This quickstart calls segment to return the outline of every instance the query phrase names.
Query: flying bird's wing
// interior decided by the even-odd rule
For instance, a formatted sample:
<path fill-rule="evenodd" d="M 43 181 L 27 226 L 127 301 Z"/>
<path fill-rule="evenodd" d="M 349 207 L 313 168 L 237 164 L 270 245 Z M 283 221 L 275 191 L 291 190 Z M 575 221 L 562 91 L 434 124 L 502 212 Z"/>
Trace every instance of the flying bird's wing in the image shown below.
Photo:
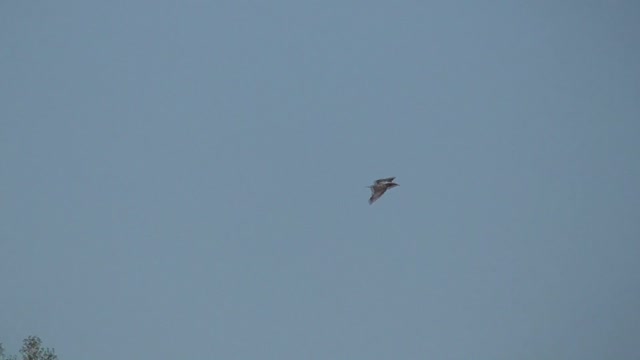
<path fill-rule="evenodd" d="M 372 194 L 369 200 L 369 204 L 371 204 L 381 197 L 386 191 L 386 188 L 378 189 L 376 189 L 372 188 Z"/>
<path fill-rule="evenodd" d="M 391 177 L 389 178 L 385 178 L 376 180 L 375 183 L 376 184 L 391 182 L 395 179 L 395 177 Z"/>

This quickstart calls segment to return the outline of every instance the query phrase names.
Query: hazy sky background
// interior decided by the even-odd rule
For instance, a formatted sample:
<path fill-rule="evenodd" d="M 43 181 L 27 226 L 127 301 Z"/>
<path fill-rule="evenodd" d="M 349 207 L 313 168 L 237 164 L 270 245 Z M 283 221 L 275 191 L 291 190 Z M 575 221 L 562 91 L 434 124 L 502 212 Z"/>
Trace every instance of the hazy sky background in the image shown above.
<path fill-rule="evenodd" d="M 64 360 L 157 359 L 531 359 L 638 359 L 640 352 L 640 5 L 637 1 L 188 1 L 4 1 L 0 4 L 0 341 L 13 354 L 27 335 L 37 335 Z M 367 185 L 377 178 L 395 176 L 400 185 L 369 207 Z"/>

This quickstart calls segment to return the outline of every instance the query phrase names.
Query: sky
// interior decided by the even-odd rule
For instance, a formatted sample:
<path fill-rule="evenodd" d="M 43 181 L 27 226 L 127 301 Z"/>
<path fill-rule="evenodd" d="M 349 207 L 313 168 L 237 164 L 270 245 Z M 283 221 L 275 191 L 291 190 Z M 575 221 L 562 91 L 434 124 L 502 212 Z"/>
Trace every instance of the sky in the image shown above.
<path fill-rule="evenodd" d="M 36 334 L 64 360 L 144 359 L 532 359 L 638 359 L 640 332 L 640 56 L 640 4 L 636 1 L 335 1 L 60 0 L 55 2 L 6 0 L 0 3 L 0 339 L 8 353 L 18 353 L 23 338 Z M 375 179 L 394 176 L 400 185 L 369 206 L 369 186 Z"/>

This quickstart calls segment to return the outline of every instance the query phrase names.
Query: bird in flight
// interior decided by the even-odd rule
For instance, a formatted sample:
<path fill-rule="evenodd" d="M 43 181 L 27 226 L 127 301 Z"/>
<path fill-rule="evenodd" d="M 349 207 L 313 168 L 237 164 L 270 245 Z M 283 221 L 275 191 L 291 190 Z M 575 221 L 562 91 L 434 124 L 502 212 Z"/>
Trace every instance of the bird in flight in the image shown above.
<path fill-rule="evenodd" d="M 371 190 L 372 193 L 368 203 L 371 204 L 381 197 L 387 190 L 394 187 L 400 186 L 392 181 L 396 178 L 395 177 L 391 177 L 389 178 L 385 178 L 376 180 L 372 186 L 368 186 Z"/>

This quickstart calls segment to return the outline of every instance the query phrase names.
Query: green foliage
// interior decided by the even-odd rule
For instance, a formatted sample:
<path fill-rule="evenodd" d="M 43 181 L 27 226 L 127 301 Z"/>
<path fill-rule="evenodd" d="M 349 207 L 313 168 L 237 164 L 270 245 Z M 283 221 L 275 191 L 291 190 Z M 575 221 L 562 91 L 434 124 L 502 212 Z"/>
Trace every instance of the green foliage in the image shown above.
<path fill-rule="evenodd" d="M 20 351 L 22 355 L 22 360 L 58 360 L 57 355 L 55 355 L 54 349 L 44 348 L 42 346 L 42 342 L 40 338 L 36 336 L 30 336 L 23 340 L 23 345 Z M 0 344 L 0 360 L 18 360 L 16 355 L 10 356 L 5 356 L 2 344 Z"/>

